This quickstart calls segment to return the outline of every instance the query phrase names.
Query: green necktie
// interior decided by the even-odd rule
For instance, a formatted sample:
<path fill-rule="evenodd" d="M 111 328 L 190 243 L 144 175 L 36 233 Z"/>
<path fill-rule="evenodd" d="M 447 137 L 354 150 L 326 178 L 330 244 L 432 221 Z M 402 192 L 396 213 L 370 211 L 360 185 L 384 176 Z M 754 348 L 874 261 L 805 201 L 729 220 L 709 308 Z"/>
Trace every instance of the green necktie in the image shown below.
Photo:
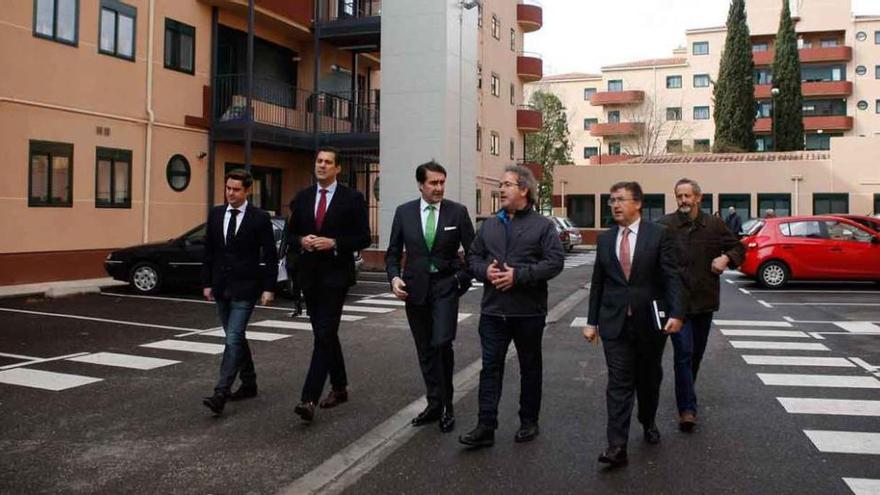
<path fill-rule="evenodd" d="M 435 209 L 436 209 L 434 205 L 428 205 L 428 213 L 424 235 L 427 246 L 429 250 L 432 249 L 434 243 L 435 237 L 436 222 L 435 215 Z"/>

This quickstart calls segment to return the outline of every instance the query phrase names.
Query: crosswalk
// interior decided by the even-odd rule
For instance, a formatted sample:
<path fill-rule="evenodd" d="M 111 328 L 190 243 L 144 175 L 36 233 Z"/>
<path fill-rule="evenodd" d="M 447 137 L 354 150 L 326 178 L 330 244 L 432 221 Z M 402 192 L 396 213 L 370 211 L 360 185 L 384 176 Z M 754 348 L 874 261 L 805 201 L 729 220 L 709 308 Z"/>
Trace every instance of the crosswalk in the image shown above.
<path fill-rule="evenodd" d="M 575 268 L 584 265 L 593 265 L 595 262 L 595 251 L 588 251 L 590 252 L 580 253 L 568 256 L 565 258 L 564 267 L 567 268 Z"/>
<path fill-rule="evenodd" d="M 832 350 L 820 342 L 807 342 L 806 339 L 823 338 L 814 332 L 803 331 L 788 321 L 716 320 L 714 323 L 736 351 L 749 351 L 741 356 L 747 365 L 758 367 L 756 374 L 761 383 L 773 390 L 787 390 L 787 395 L 775 398 L 789 415 L 811 415 L 810 426 L 821 425 L 821 418 L 846 416 L 880 418 L 880 400 L 876 400 L 880 380 L 866 372 L 862 359 L 828 356 Z M 804 433 L 818 451 L 831 455 L 839 454 L 880 456 L 880 431 L 844 431 L 833 429 L 803 429 Z M 856 477 L 842 477 L 845 483 L 855 495 L 880 494 L 880 480 Z M 856 334 L 874 334 L 880 327 L 868 322 L 846 322 L 835 325 L 840 329 Z M 786 367 L 784 373 L 773 372 L 781 366 Z M 840 394 L 849 394 L 853 397 L 842 398 Z M 802 389 L 803 393 L 792 392 Z"/>

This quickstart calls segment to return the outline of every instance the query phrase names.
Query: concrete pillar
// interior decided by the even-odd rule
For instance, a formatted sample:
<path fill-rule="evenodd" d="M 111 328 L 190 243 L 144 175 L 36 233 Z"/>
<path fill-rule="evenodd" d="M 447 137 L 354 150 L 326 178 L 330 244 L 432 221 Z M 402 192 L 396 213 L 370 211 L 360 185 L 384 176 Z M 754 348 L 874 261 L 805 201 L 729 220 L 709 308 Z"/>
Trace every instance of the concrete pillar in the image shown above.
<path fill-rule="evenodd" d="M 417 165 L 433 159 L 445 167 L 448 172 L 446 198 L 465 204 L 473 217 L 475 200 L 475 171 L 477 156 L 475 148 L 477 113 L 477 9 L 464 10 L 457 0 L 384 0 L 382 7 L 382 78 L 381 95 L 379 247 L 383 249 L 387 246 L 394 211 L 401 203 L 419 197 L 414 173 Z"/>

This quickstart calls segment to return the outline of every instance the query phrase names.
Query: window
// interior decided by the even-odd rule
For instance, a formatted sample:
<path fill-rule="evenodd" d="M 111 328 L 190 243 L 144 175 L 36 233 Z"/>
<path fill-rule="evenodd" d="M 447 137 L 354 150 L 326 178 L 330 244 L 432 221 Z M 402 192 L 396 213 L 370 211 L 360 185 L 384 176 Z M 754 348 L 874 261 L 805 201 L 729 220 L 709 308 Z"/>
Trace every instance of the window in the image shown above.
<path fill-rule="evenodd" d="M 496 73 L 491 74 L 490 87 L 490 91 L 493 96 L 500 97 L 500 79 Z"/>
<path fill-rule="evenodd" d="M 791 215 L 791 195 L 786 193 L 783 194 L 758 194 L 758 212 L 759 216 L 764 216 L 767 210 L 772 209 L 776 215 L 782 217 Z"/>
<path fill-rule="evenodd" d="M 709 55 L 709 42 L 694 42 L 692 46 L 692 55 Z"/>
<path fill-rule="evenodd" d="M 566 208 L 567 216 L 577 228 L 595 228 L 595 195 L 566 195 Z"/>
<path fill-rule="evenodd" d="M 511 105 L 515 105 L 515 86 L 512 82 L 509 87 L 510 93 L 509 91 L 510 99 L 510 103 Z"/>
<path fill-rule="evenodd" d="M 477 22 L 478 28 L 482 28 L 483 24 L 483 7 L 481 3 L 477 3 L 477 13 L 478 17 Z"/>
<path fill-rule="evenodd" d="M 500 40 L 501 34 L 501 28 L 500 21 L 496 14 L 492 14 L 491 29 L 493 38 Z"/>
<path fill-rule="evenodd" d="M 840 241 L 853 242 L 871 243 L 874 236 L 862 229 L 845 223 L 834 221 L 824 221 L 827 232 L 828 239 Z"/>
<path fill-rule="evenodd" d="M 698 152 L 703 153 L 711 151 L 711 145 L 709 139 L 694 139 L 694 152 Z"/>
<path fill-rule="evenodd" d="M 642 218 L 653 222 L 658 220 L 665 215 L 665 194 L 644 194 L 642 204 Z"/>
<path fill-rule="evenodd" d="M 718 207 L 726 219 L 728 209 L 731 205 L 735 208 L 738 215 L 744 221 L 751 218 L 751 199 L 749 194 L 719 194 L 719 203 Z"/>
<path fill-rule="evenodd" d="M 490 137 L 490 154 L 494 156 L 500 156 L 500 135 L 496 132 L 491 132 Z"/>
<path fill-rule="evenodd" d="M 482 130 L 481 126 L 477 125 L 476 132 L 476 151 L 481 151 L 482 147 Z"/>
<path fill-rule="evenodd" d="M 478 63 L 477 68 L 477 87 L 478 89 L 482 89 L 482 65 Z"/>
<path fill-rule="evenodd" d="M 620 121 L 620 111 L 618 110 L 613 110 L 615 111 L 610 111 L 607 113 L 607 117 L 608 123 L 619 123 Z"/>
<path fill-rule="evenodd" d="M 52 40 L 76 46 L 78 42 L 78 24 L 79 0 L 34 0 L 34 21 L 33 32 L 34 36 Z"/>
<path fill-rule="evenodd" d="M 101 0 L 101 4 L 99 24 L 99 53 L 110 55 L 133 61 L 135 56 L 135 32 L 136 8 L 122 3 L 116 0 Z"/>
<path fill-rule="evenodd" d="M 73 144 L 30 140 L 29 145 L 29 179 L 28 206 L 72 207 Z"/>
<path fill-rule="evenodd" d="M 666 145 L 666 153 L 683 153 L 683 144 L 682 140 L 667 140 Z"/>
<path fill-rule="evenodd" d="M 757 85 L 767 85 L 772 84 L 773 80 L 772 73 L 772 69 L 768 68 L 760 68 L 755 70 L 754 75 L 754 83 Z"/>
<path fill-rule="evenodd" d="M 166 18 L 165 27 L 165 49 L 164 57 L 165 68 L 176 70 L 194 75 L 194 58 L 195 28 L 171 19 Z"/>
<path fill-rule="evenodd" d="M 876 215 L 880 214 L 880 193 L 875 193 L 874 196 L 874 214 Z"/>
<path fill-rule="evenodd" d="M 611 207 L 607 202 L 610 198 L 610 194 L 601 194 L 600 197 L 600 222 L 601 228 L 607 228 L 611 227 L 616 224 L 614 223 Z"/>
<path fill-rule="evenodd" d="M 510 33 L 510 50 L 515 52 L 516 50 L 516 34 L 515 29 L 511 28 Z"/>
<path fill-rule="evenodd" d="M 772 111 L 772 103 L 767 101 L 757 102 L 756 105 L 757 106 L 756 111 L 756 118 L 770 118 Z"/>
<path fill-rule="evenodd" d="M 863 111 L 867 109 L 868 107 L 868 102 L 864 100 L 862 100 L 857 103 L 857 107 L 858 109 Z"/>
<path fill-rule="evenodd" d="M 846 100 L 842 99 L 828 99 L 826 100 L 811 100 L 803 102 L 802 111 L 804 116 L 829 116 L 833 115 L 842 116 L 846 116 Z"/>
<path fill-rule="evenodd" d="M 612 142 L 608 143 L 608 154 L 611 155 L 620 155 L 621 153 L 621 144 L 618 142 Z"/>
<path fill-rule="evenodd" d="M 191 176 L 191 169 L 187 160 L 184 156 L 177 154 L 172 157 L 169 161 L 166 168 L 166 179 L 171 189 L 177 192 L 182 192 L 188 187 Z"/>
<path fill-rule="evenodd" d="M 880 65 L 875 65 L 875 79 L 876 79 L 880 80 Z"/>
<path fill-rule="evenodd" d="M 761 152 L 771 151 L 773 148 L 773 142 L 771 136 L 760 136 L 756 138 L 755 147 L 756 151 Z"/>
<path fill-rule="evenodd" d="M 864 65 L 860 65 L 856 67 L 855 71 L 858 76 L 863 76 L 867 73 L 867 69 Z"/>
<path fill-rule="evenodd" d="M 694 88 L 706 88 L 710 86 L 710 76 L 707 74 L 698 74 L 693 76 L 693 84 Z"/>
<path fill-rule="evenodd" d="M 710 106 L 695 106 L 693 109 L 693 120 L 710 120 Z"/>
<path fill-rule="evenodd" d="M 621 80 L 609 80 L 608 83 L 608 91 L 611 92 L 622 91 L 623 89 L 623 81 Z"/>
<path fill-rule="evenodd" d="M 780 231 L 784 236 L 791 237 L 796 237 L 815 238 L 819 239 L 824 238 L 818 221 L 800 221 L 780 225 Z"/>
<path fill-rule="evenodd" d="M 594 124 L 598 124 L 598 119 L 594 118 L 585 118 L 584 121 L 584 130 L 589 131 L 591 126 Z"/>
<path fill-rule="evenodd" d="M 678 121 L 682 120 L 682 111 L 680 107 L 666 107 L 666 121 Z"/>
<path fill-rule="evenodd" d="M 813 215 L 832 214 L 849 214 L 848 193 L 813 193 Z"/>
<path fill-rule="evenodd" d="M 824 39 L 820 40 L 820 47 L 823 48 L 830 48 L 839 46 L 839 41 L 836 39 Z"/>
<path fill-rule="evenodd" d="M 880 99 L 876 100 L 875 101 L 875 113 L 880 114 Z"/>
<path fill-rule="evenodd" d="M 702 195 L 701 203 L 700 207 L 703 213 L 707 215 L 711 215 L 713 210 L 712 209 L 712 194 L 703 192 Z"/>
<path fill-rule="evenodd" d="M 753 53 L 764 52 L 768 51 L 769 47 L 768 43 L 764 42 L 760 42 L 762 43 L 754 43 L 752 46 L 752 51 Z"/>
<path fill-rule="evenodd" d="M 682 87 L 682 77 L 679 75 L 672 76 L 666 76 L 666 87 L 669 89 L 677 89 Z"/>
<path fill-rule="evenodd" d="M 585 101 L 589 101 L 592 95 L 596 93 L 596 88 L 592 87 L 590 88 L 584 88 L 584 99 Z"/>
<path fill-rule="evenodd" d="M 588 159 L 594 156 L 598 155 L 598 147 L 584 147 L 583 149 L 583 153 L 584 159 Z"/>
<path fill-rule="evenodd" d="M 876 44 L 880 45 L 880 31 L 876 31 L 874 32 L 874 36 L 875 44 Z"/>
<path fill-rule="evenodd" d="M 96 151 L 96 172 L 95 195 L 95 207 L 131 208 L 131 186 L 132 152 L 128 150 L 123 150 L 98 147 Z"/>
<path fill-rule="evenodd" d="M 475 193 L 475 205 L 476 213 L 477 215 L 481 214 L 482 206 L 482 193 L 481 189 L 476 189 Z"/>
<path fill-rule="evenodd" d="M 509 155 L 511 160 L 515 160 L 515 141 L 512 137 L 509 142 Z"/>
<path fill-rule="evenodd" d="M 817 82 L 840 81 L 845 80 L 846 68 L 845 64 L 833 64 L 829 65 L 806 65 L 802 66 L 801 76 L 802 82 Z"/>
<path fill-rule="evenodd" d="M 805 150 L 831 150 L 831 138 L 844 135 L 840 132 L 836 133 L 830 133 L 826 132 L 824 133 L 813 133 L 805 135 Z"/>

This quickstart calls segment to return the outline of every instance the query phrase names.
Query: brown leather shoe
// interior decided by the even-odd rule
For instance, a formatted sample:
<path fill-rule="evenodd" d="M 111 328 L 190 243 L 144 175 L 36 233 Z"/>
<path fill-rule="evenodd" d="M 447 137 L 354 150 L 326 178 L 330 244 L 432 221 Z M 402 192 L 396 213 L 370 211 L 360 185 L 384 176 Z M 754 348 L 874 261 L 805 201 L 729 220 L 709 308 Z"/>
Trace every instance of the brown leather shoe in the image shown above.
<path fill-rule="evenodd" d="M 325 398 L 318 403 L 321 408 L 332 408 L 337 406 L 348 401 L 348 394 L 346 388 L 341 390 L 331 390 Z"/>
<path fill-rule="evenodd" d="M 686 411 L 680 414 L 679 423 L 679 427 L 680 431 L 685 432 L 691 432 L 696 424 L 696 418 L 695 414 L 689 411 Z"/>
<path fill-rule="evenodd" d="M 314 418 L 315 406 L 314 402 L 303 402 L 294 407 L 294 412 L 301 417 L 303 421 L 307 422 L 311 422 Z"/>

